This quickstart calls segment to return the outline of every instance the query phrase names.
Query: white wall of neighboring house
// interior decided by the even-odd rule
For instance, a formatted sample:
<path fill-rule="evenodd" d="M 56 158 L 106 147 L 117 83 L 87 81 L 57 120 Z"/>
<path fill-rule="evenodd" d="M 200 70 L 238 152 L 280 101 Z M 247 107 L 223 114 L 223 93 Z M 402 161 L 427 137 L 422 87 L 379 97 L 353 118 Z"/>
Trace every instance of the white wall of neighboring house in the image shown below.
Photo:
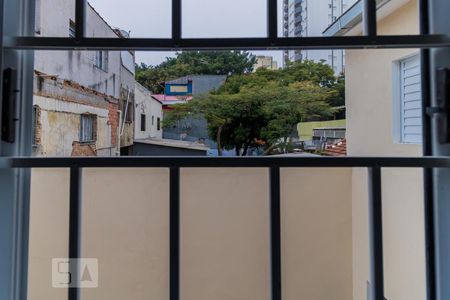
<path fill-rule="evenodd" d="M 357 156 L 422 156 L 421 144 L 407 144 L 399 142 L 395 129 L 400 122 L 401 116 L 397 108 L 400 95 L 398 85 L 400 81 L 396 77 L 399 60 L 419 52 L 415 49 L 386 49 L 382 50 L 346 50 L 346 90 L 348 155 Z M 423 193 L 422 169 L 384 169 L 382 173 L 383 197 L 383 223 L 384 239 L 385 295 L 387 299 L 404 300 L 417 300 L 426 299 Z M 353 214 L 353 300 L 366 299 L 369 270 L 367 183 L 367 170 L 354 168 L 352 182 Z M 391 5 L 405 4 L 395 10 L 378 22 L 379 35 L 405 34 L 418 34 L 419 30 L 417 0 L 392 0 Z M 383 12 L 379 10 L 380 14 L 387 14 L 388 4 Z"/>
<path fill-rule="evenodd" d="M 129 51 L 35 51 L 35 71 L 53 76 L 60 80 L 69 80 L 79 85 L 93 90 L 119 100 L 118 108 L 122 113 L 122 119 L 113 125 L 121 128 L 118 139 L 121 147 L 132 145 L 134 136 L 133 112 L 134 90 L 134 53 Z M 68 37 L 74 35 L 75 5 L 73 1 L 61 0 L 36 0 L 36 15 L 35 30 L 36 36 L 57 37 Z M 112 28 L 92 6 L 88 4 L 86 15 L 86 36 L 93 37 L 128 38 L 128 33 Z M 130 103 L 128 107 L 129 116 L 125 118 L 125 107 L 127 103 L 127 98 Z M 62 133 L 68 136 L 74 133 Z M 115 135 L 112 140 L 116 140 Z"/>
<path fill-rule="evenodd" d="M 162 124 L 163 116 L 162 104 L 151 96 L 151 92 L 141 85 L 136 82 L 135 87 L 135 140 L 146 139 L 162 139 L 162 125 L 160 127 L 158 131 L 158 118 Z M 145 116 L 145 129 L 143 132 L 141 129 L 141 118 Z"/>
<path fill-rule="evenodd" d="M 96 66 L 96 61 L 97 51 L 35 51 L 35 70 L 51 75 L 54 75 L 60 78 L 72 80 L 82 85 L 114 97 L 118 98 L 120 90 L 121 80 L 128 80 L 125 78 L 121 79 L 121 53 L 117 51 L 103 51 L 107 56 L 107 66 L 100 68 Z M 59 0 L 38 0 L 36 9 L 40 14 L 40 23 L 35 26 L 39 29 L 36 36 L 45 36 L 69 37 L 70 25 L 70 20 L 74 21 L 75 16 L 74 5 L 73 1 Z M 86 32 L 88 37 L 107 37 L 118 38 L 117 34 L 111 28 L 97 13 L 89 4 L 87 10 L 87 25 Z"/>

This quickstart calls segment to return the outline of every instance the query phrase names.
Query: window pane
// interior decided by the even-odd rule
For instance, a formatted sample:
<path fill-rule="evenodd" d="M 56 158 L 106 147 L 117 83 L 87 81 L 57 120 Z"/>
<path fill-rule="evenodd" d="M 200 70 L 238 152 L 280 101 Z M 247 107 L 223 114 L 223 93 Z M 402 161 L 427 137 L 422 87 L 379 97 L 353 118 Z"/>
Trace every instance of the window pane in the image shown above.
<path fill-rule="evenodd" d="M 75 0 L 36 0 L 35 5 L 35 35 L 38 37 L 73 37 L 75 33 Z"/>
<path fill-rule="evenodd" d="M 152 38 L 171 38 L 171 0 L 129 0 L 125 1 L 119 0 L 90 0 L 87 15 L 87 35 L 94 37 L 130 37 L 137 38 L 141 37 Z"/>
<path fill-rule="evenodd" d="M 381 22 L 378 22 L 378 35 L 404 35 L 419 34 L 420 30 L 419 9 L 418 1 L 402 1 L 393 2 L 389 1 L 380 5 L 377 12 L 379 17 L 383 18 Z"/>
<path fill-rule="evenodd" d="M 352 30 L 344 32 L 341 27 L 341 22 L 337 19 L 345 13 L 352 14 L 357 10 L 356 14 L 360 16 L 362 7 L 361 2 L 357 8 L 352 7 L 356 0 L 311 1 L 301 0 L 278 0 L 278 36 L 289 38 L 314 37 L 339 36 L 353 36 L 361 34 L 357 26 Z M 312 60 L 317 61 L 324 60 L 328 65 L 332 66 L 333 70 L 336 74 L 343 72 L 345 63 L 345 51 L 341 50 L 288 50 L 283 52 L 283 61 Z M 351 11 L 347 12 L 351 7 Z"/>
<path fill-rule="evenodd" d="M 145 114 L 141 114 L 141 131 L 146 131 L 146 116 Z"/>
<path fill-rule="evenodd" d="M 357 8 L 351 8 L 357 0 L 341 0 L 319 1 L 295 0 L 278 0 L 279 15 L 278 22 L 280 28 L 279 33 L 279 37 L 317 37 L 327 35 L 323 33 L 328 29 L 329 32 L 343 34 L 342 22 L 338 20 L 343 14 L 360 16 L 362 12 L 362 3 L 359 3 Z M 356 35 L 356 33 L 348 32 L 345 33 L 349 35 Z M 345 16 L 345 21 L 349 18 Z"/>
<path fill-rule="evenodd" d="M 201 0 L 183 0 L 182 4 L 183 20 L 182 18 L 183 26 L 182 35 L 186 38 L 220 38 L 243 37 L 267 37 L 267 4 L 266 0 L 248 0 L 244 1 L 238 0 L 230 0 L 226 1 L 216 0 L 211 0 L 207 1 Z"/>
<path fill-rule="evenodd" d="M 223 155 L 304 155 L 325 153 L 343 155 L 421 155 L 421 145 L 407 145 L 408 149 L 397 148 L 403 134 L 421 139 L 420 118 L 421 104 L 419 68 L 408 60 L 404 65 L 404 97 L 402 113 L 400 67 L 393 68 L 397 62 L 418 53 L 415 49 L 387 49 L 383 50 L 346 50 L 346 64 L 334 64 L 316 57 L 284 63 L 283 51 L 254 51 L 250 52 L 226 51 L 164 53 L 121 51 L 35 51 L 35 68 L 34 103 L 40 109 L 35 124 L 35 155 L 56 156 L 71 156 L 76 142 L 94 140 L 98 155 L 126 155 L 177 155 L 197 153 L 214 156 L 219 155 L 218 135 Z M 80 136 L 80 115 L 97 115 L 94 127 L 86 122 L 84 136 Z M 178 115 L 172 112 L 186 104 L 193 105 Z M 248 133 L 255 135 L 249 141 L 241 140 L 239 135 Z M 205 110 L 204 103 L 212 103 L 208 112 L 198 113 L 198 109 Z M 351 113 L 351 123 L 344 120 Z M 399 77 L 392 77 L 395 69 Z M 351 137 L 348 143 L 342 140 Z"/>

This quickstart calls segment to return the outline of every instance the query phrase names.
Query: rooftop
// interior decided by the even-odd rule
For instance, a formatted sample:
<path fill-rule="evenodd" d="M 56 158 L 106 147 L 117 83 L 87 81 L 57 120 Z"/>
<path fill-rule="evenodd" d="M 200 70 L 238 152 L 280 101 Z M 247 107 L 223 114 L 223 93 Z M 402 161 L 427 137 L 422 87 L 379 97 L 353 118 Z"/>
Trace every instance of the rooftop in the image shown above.
<path fill-rule="evenodd" d="M 322 155 L 327 156 L 346 156 L 347 154 L 347 148 L 346 139 L 343 139 L 343 140 L 333 145 L 328 145 L 323 152 Z"/>
<path fill-rule="evenodd" d="M 313 128 L 313 130 L 346 130 L 346 127 L 316 127 L 318 128 Z"/>
<path fill-rule="evenodd" d="M 159 94 L 154 94 L 150 96 L 164 105 L 187 103 L 186 102 L 191 100 L 194 98 L 191 96 L 178 96 Z"/>
<path fill-rule="evenodd" d="M 199 143 L 186 141 L 167 139 L 143 139 L 139 140 L 137 140 L 133 141 L 136 143 L 140 143 L 154 145 L 170 147 L 187 149 L 196 150 L 208 151 L 209 147 Z"/>

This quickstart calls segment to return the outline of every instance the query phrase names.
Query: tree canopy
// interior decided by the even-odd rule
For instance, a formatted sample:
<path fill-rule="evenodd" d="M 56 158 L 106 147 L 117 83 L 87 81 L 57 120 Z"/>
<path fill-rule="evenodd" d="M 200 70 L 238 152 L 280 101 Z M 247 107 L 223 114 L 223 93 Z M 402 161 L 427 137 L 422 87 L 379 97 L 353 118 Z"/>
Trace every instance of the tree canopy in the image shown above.
<path fill-rule="evenodd" d="M 259 148 L 269 152 L 275 149 L 282 152 L 288 148 L 289 138 L 299 122 L 303 121 L 323 119 L 329 119 L 335 114 L 336 110 L 330 103 L 339 97 L 339 92 L 335 87 L 338 81 L 330 67 L 322 62 L 305 61 L 292 63 L 284 69 L 276 70 L 258 69 L 255 73 L 230 76 L 225 84 L 217 90 L 209 94 L 198 97 L 187 103 L 176 105 L 173 110 L 165 117 L 164 126 L 170 126 L 178 120 L 188 117 L 203 117 L 207 120 L 209 136 L 217 141 L 220 155 L 221 149 L 235 149 L 237 154 L 245 156 L 250 148 Z"/>
<path fill-rule="evenodd" d="M 154 93 L 163 93 L 163 88 L 162 83 L 169 80 L 188 75 L 229 75 L 250 73 L 256 61 L 256 57 L 245 51 L 210 51 L 206 52 L 194 51 L 185 51 L 176 53 L 176 58 L 171 57 L 157 66 L 153 66 L 142 63 L 136 66 L 136 80 L 144 86 Z"/>

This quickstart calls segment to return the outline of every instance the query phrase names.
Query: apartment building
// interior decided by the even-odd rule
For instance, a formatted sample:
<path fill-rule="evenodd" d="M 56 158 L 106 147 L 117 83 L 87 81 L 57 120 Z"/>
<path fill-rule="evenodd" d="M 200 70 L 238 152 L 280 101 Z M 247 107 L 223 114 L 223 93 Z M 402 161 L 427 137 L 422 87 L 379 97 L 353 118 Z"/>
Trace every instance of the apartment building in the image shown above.
<path fill-rule="evenodd" d="M 253 67 L 253 72 L 254 72 L 259 68 L 265 68 L 271 70 L 276 70 L 278 69 L 278 65 L 277 61 L 274 60 L 273 56 L 256 56 L 256 62 L 254 66 Z"/>
<path fill-rule="evenodd" d="M 354 0 L 284 0 L 283 7 L 283 33 L 285 37 L 313 37 L 322 36 L 324 30 L 338 18 L 349 7 L 356 1 Z M 308 60 L 320 61 L 323 60 L 330 65 L 337 75 L 344 71 L 345 59 L 345 54 L 343 50 L 291 50 L 285 52 L 284 57 L 285 61 Z"/>

